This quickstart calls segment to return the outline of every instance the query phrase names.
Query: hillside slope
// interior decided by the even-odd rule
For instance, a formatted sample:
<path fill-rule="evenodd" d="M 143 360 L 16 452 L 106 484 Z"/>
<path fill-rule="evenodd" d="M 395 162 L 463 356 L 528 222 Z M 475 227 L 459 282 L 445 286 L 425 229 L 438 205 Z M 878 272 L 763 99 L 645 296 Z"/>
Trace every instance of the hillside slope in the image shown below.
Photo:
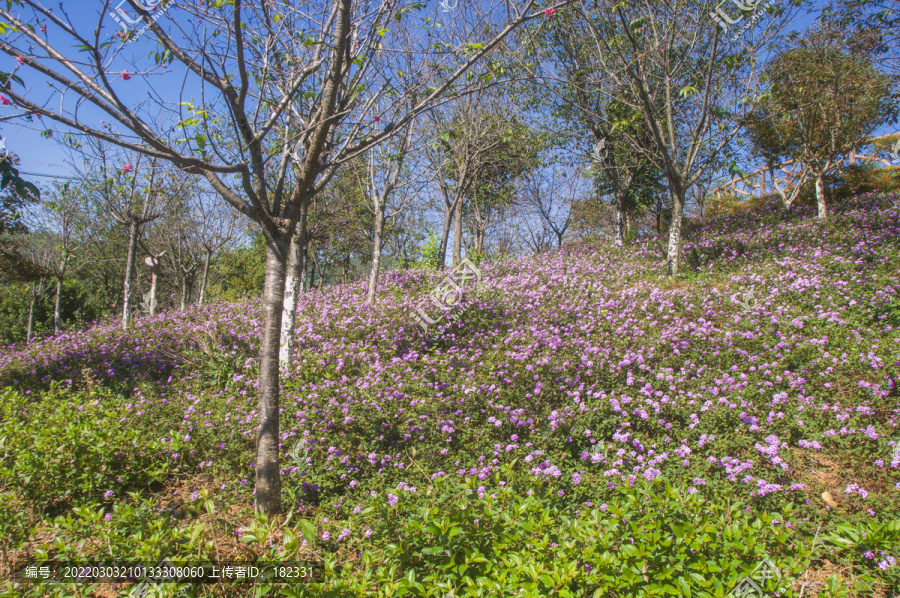
<path fill-rule="evenodd" d="M 376 306 L 364 305 L 364 282 L 328 288 L 301 297 L 295 361 L 283 382 L 284 489 L 293 517 L 287 526 L 252 516 L 256 354 L 262 318 L 258 302 L 210 305 L 141 319 L 125 334 L 113 322 L 0 353 L 4 456 L 0 473 L 0 527 L 18 564 L 41 554 L 160 558 L 297 558 L 321 561 L 314 584 L 294 583 L 279 590 L 290 596 L 618 596 L 673 595 L 722 596 L 748 580 L 782 596 L 890 595 L 900 591 L 900 403 L 900 194 L 855 197 L 821 224 L 808 208 L 785 213 L 776 206 L 695 224 L 686 231 L 685 252 L 692 271 L 673 282 L 663 277 L 663 243 L 651 238 L 621 248 L 580 245 L 525 259 L 481 265 L 481 289 L 466 296 L 463 316 L 441 333 L 425 334 L 411 318 L 422 297 L 441 282 L 442 273 L 405 272 L 385 274 Z M 190 595 L 247 595 L 240 585 L 194 587 Z M 47 595 L 47 587 L 7 583 L 7 595 Z M 145 503 L 128 493 L 140 490 L 154 499 Z"/>

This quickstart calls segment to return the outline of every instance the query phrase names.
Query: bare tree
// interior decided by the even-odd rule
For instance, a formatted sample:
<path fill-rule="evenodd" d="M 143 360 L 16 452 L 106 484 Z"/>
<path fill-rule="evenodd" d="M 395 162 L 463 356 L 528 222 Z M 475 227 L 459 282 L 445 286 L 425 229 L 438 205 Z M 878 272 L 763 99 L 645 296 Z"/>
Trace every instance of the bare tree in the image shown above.
<path fill-rule="evenodd" d="M 406 134 L 402 136 L 395 151 L 386 144 L 370 151 L 367 167 L 367 195 L 371 201 L 371 206 L 374 216 L 372 235 L 372 261 L 368 284 L 366 301 L 370 304 L 374 303 L 381 260 L 382 245 L 386 219 L 386 208 L 389 196 L 397 187 L 404 160 L 411 144 L 413 128 L 410 124 L 407 128 Z M 379 190 L 378 186 L 378 174 L 376 170 L 376 152 L 391 165 Z M 388 219 L 396 216 L 397 210 L 387 216 Z"/>
<path fill-rule="evenodd" d="M 144 227 L 164 214 L 172 196 L 159 191 L 164 177 L 161 166 L 156 158 L 147 158 L 141 153 L 123 153 L 111 152 L 109 146 L 103 142 L 89 143 L 82 150 L 86 157 L 87 172 L 82 172 L 81 179 L 85 181 L 96 200 L 95 204 L 117 223 L 127 229 L 127 253 L 124 276 L 122 318 L 123 330 L 129 327 L 133 309 L 138 244 L 144 233 Z M 87 156 L 86 152 L 93 148 L 96 158 Z"/>
<path fill-rule="evenodd" d="M 83 190 L 79 185 L 65 184 L 56 184 L 42 200 L 42 208 L 34 216 L 40 227 L 39 231 L 44 238 L 43 250 L 46 254 L 43 260 L 48 271 L 55 280 L 55 299 L 53 321 L 54 333 L 59 334 L 61 327 L 61 307 L 63 282 L 72 270 L 77 270 L 84 262 L 86 256 L 82 250 L 90 236 L 90 231 L 87 202 Z"/>
<path fill-rule="evenodd" d="M 180 309 L 182 312 L 191 301 L 198 273 L 205 262 L 203 255 L 203 250 L 199 235 L 199 223 L 192 218 L 188 200 L 183 199 L 174 203 L 175 207 L 169 212 L 161 232 L 166 248 L 166 263 L 179 288 L 180 294 Z"/>
<path fill-rule="evenodd" d="M 548 250 L 554 240 L 557 248 L 562 246 L 563 239 L 572 221 L 571 206 L 579 192 L 585 192 L 580 187 L 579 177 L 574 174 L 559 181 L 552 170 L 550 177 L 544 169 L 540 169 L 527 176 L 521 189 L 520 212 L 527 234 L 521 236 L 529 247 L 536 253 Z M 536 216 L 538 222 L 534 222 Z"/>
<path fill-rule="evenodd" d="M 238 212 L 227 208 L 220 201 L 216 201 L 204 190 L 194 190 L 194 200 L 191 204 L 192 218 L 195 224 L 197 240 L 204 253 L 202 275 L 198 301 L 200 305 L 204 304 L 209 278 L 210 264 L 214 254 L 234 238 L 240 216 Z"/>

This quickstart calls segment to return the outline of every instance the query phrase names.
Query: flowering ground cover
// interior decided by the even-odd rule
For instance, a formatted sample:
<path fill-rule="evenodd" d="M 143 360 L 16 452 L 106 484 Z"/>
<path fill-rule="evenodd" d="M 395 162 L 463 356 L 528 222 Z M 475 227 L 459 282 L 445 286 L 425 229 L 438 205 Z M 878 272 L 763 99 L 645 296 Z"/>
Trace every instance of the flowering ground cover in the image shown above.
<path fill-rule="evenodd" d="M 418 301 L 441 281 L 442 274 L 413 271 L 385 274 L 377 304 L 365 305 L 364 282 L 308 292 L 300 299 L 295 359 L 282 381 L 283 497 L 289 516 L 270 520 L 252 513 L 256 410 L 255 358 L 262 320 L 259 303 L 216 304 L 139 319 L 127 334 L 111 322 L 0 352 L 0 455 L 0 519 L 6 568 L 52 556 L 103 559 L 305 559 L 318 563 L 310 583 L 160 586 L 165 595 L 412 596 L 722 596 L 749 579 L 770 596 L 888 596 L 900 591 L 900 393 L 900 194 L 860 196 L 837 207 L 826 224 L 805 207 L 786 213 L 776 206 L 688 225 L 684 250 L 693 272 L 673 281 L 663 277 L 663 243 L 651 237 L 619 249 L 585 243 L 531 258 L 481 264 L 481 287 L 467 296 L 464 314 L 445 329 L 425 333 L 411 318 Z M 37 585 L 6 581 L 2 596 L 128 595 L 135 586 Z M 775 567 L 760 579 L 764 558 Z"/>

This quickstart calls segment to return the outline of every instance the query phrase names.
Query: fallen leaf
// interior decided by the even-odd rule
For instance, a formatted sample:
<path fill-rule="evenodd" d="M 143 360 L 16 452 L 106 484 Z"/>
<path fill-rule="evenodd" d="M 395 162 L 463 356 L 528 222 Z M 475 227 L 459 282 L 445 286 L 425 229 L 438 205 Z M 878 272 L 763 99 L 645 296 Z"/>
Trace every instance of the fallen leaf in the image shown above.
<path fill-rule="evenodd" d="M 832 508 L 837 508 L 838 504 L 835 501 L 832 496 L 829 492 L 826 491 L 821 494 L 823 500 Z"/>

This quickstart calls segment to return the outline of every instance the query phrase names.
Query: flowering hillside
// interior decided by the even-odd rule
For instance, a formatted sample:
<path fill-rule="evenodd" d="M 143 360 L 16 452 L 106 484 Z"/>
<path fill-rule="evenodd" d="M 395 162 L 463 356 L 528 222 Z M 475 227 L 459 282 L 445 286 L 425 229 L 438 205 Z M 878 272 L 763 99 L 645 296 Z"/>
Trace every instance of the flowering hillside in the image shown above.
<path fill-rule="evenodd" d="M 259 587 L 264 595 L 325 596 L 724 596 L 743 583 L 783 596 L 887 596 L 900 591 L 900 392 L 900 194 L 859 197 L 837 208 L 825 224 L 805 207 L 787 213 L 775 207 L 688 225 L 684 250 L 692 271 L 674 282 L 664 277 L 663 243 L 654 237 L 618 248 L 583 244 L 530 258 L 481 264 L 481 287 L 466 297 L 464 314 L 452 325 L 425 333 L 411 318 L 422 297 L 441 282 L 442 274 L 412 271 L 384 275 L 377 304 L 366 306 L 364 282 L 307 292 L 300 300 L 294 363 L 282 380 L 283 496 L 292 517 L 271 522 L 251 513 L 256 421 L 255 362 L 262 317 L 260 303 L 216 304 L 139 319 L 126 334 L 115 322 L 0 351 L 3 457 L 0 469 L 0 531 L 10 539 L 4 568 L 50 556 L 108 559 L 298 559 L 318 562 L 312 582 Z M 7 581 L 4 596 L 72 595 L 74 585 L 44 586 Z M 242 585 L 194 586 L 185 595 L 251 595 Z M 96 595 L 126 595 L 132 584 L 99 586 Z M 183 586 L 167 584 L 162 591 L 174 596 Z"/>

